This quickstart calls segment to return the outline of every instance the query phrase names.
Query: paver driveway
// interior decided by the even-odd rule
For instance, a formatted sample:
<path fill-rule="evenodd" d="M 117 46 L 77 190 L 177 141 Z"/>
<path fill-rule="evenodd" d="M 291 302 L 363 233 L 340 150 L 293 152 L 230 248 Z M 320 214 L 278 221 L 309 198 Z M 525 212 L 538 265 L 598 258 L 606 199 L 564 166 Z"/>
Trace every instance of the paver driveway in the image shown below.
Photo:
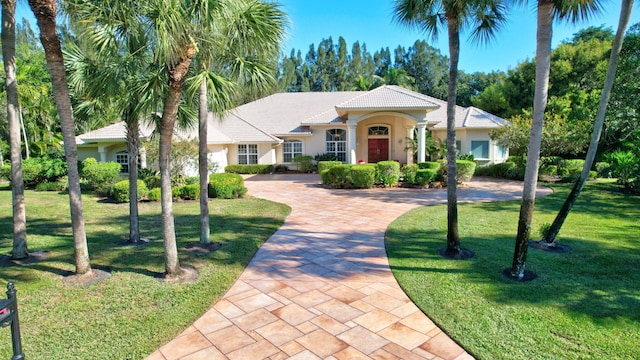
<path fill-rule="evenodd" d="M 237 281 L 223 298 L 183 333 L 151 355 L 148 359 L 317 359 L 468 359 L 473 358 L 446 335 L 406 297 L 390 271 L 384 245 L 384 231 L 394 219 L 415 207 L 446 202 L 446 189 L 401 189 L 331 190 L 320 187 L 318 175 L 260 175 L 246 179 L 249 195 L 287 204 L 293 209 L 283 225 L 260 249 Z M 521 198 L 522 183 L 516 182 L 477 179 L 458 189 L 459 202 L 495 201 Z M 548 194 L 551 190 L 540 188 L 539 195 Z"/>

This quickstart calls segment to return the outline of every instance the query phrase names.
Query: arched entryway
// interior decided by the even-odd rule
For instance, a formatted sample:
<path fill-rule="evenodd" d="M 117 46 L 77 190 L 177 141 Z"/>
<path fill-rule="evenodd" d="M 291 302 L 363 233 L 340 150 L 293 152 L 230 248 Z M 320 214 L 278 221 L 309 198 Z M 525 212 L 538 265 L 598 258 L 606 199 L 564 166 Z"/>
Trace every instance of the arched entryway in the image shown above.
<path fill-rule="evenodd" d="M 369 127 L 368 132 L 368 163 L 376 163 L 380 161 L 384 161 L 389 160 L 389 127 L 381 125 L 375 125 Z"/>

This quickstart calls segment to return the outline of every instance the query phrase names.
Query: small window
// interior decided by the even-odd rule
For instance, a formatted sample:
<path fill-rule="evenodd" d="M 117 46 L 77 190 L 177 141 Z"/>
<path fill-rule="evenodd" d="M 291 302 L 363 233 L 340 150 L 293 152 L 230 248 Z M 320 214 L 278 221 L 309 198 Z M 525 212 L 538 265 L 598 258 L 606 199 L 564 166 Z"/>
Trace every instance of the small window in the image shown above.
<path fill-rule="evenodd" d="M 292 162 L 296 156 L 302 155 L 303 151 L 302 142 L 298 140 L 286 140 L 283 144 L 283 162 L 288 163 Z"/>
<path fill-rule="evenodd" d="M 389 134 L 389 128 L 385 126 L 373 126 L 369 128 L 369 136 L 388 136 Z"/>
<path fill-rule="evenodd" d="M 258 164 L 258 148 L 257 144 L 239 144 L 238 147 L 238 164 Z"/>
<path fill-rule="evenodd" d="M 116 162 L 120 164 L 121 166 L 121 173 L 129 173 L 129 156 L 127 152 L 119 152 L 117 153 L 116 154 Z"/>
<path fill-rule="evenodd" d="M 489 141 L 471 141 L 471 152 L 476 159 L 488 159 L 489 157 Z"/>
<path fill-rule="evenodd" d="M 344 162 L 346 161 L 346 130 L 342 129 L 331 129 L 326 131 L 326 152 L 335 155 L 337 160 Z"/>
<path fill-rule="evenodd" d="M 507 158 L 507 148 L 503 146 L 497 145 L 497 153 L 496 158 L 499 159 L 503 159 Z"/>

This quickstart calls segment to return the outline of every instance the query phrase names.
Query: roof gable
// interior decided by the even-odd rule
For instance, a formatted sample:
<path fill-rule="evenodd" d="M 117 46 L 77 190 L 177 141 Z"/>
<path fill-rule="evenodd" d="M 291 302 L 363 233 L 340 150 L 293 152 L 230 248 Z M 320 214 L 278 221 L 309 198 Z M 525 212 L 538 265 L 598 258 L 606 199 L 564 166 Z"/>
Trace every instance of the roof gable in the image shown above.
<path fill-rule="evenodd" d="M 397 86 L 386 85 L 361 94 L 334 107 L 341 117 L 345 116 L 349 110 L 365 110 L 388 111 L 411 110 L 418 110 L 431 111 L 442 107 L 431 100 L 434 98 Z"/>

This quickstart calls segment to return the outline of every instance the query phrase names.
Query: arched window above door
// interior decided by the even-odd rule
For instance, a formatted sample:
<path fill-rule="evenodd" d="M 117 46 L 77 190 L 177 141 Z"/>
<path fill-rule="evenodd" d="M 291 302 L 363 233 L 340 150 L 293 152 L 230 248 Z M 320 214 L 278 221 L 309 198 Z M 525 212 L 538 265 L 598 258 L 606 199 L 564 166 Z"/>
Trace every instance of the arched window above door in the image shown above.
<path fill-rule="evenodd" d="M 389 128 L 386 126 L 371 126 L 368 131 L 368 135 L 371 136 L 388 136 L 389 134 Z"/>

